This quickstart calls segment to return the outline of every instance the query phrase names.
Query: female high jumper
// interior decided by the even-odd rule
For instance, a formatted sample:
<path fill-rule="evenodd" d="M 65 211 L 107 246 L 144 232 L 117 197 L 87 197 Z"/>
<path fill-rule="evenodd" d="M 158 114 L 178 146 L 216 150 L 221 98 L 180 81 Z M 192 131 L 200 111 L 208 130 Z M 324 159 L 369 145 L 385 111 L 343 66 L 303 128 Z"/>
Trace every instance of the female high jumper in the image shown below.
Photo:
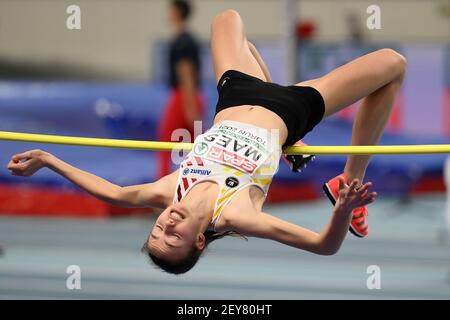
<path fill-rule="evenodd" d="M 372 183 L 362 183 L 370 155 L 349 155 L 343 173 L 323 184 L 325 192 L 334 206 L 329 222 L 321 232 L 317 233 L 280 219 L 262 211 L 270 183 L 277 170 L 283 147 L 295 144 L 324 119 L 361 99 L 362 103 L 357 112 L 352 131 L 352 145 L 376 145 L 385 127 L 405 73 L 406 61 L 402 55 L 390 49 L 382 49 L 363 56 L 342 66 L 322 77 L 288 86 L 274 84 L 264 62 L 254 46 L 247 40 L 242 19 L 235 10 L 226 10 L 216 16 L 212 22 L 211 39 L 212 57 L 219 95 L 213 126 L 206 132 L 195 139 L 193 150 L 183 159 L 179 169 L 153 183 L 122 187 L 74 167 L 43 150 L 33 150 L 14 155 L 8 165 L 13 175 L 30 176 L 43 167 L 47 167 L 66 178 L 92 195 L 110 204 L 127 207 L 156 207 L 164 209 L 157 219 L 143 249 L 154 263 L 167 272 L 175 274 L 185 273 L 193 267 L 209 243 L 226 235 L 238 235 L 271 239 L 290 246 L 323 255 L 331 255 L 337 252 L 349 230 L 359 238 L 368 235 L 367 210 L 365 206 L 375 201 L 376 193 L 368 191 Z M 294 170 L 302 167 L 311 157 L 286 157 Z"/>

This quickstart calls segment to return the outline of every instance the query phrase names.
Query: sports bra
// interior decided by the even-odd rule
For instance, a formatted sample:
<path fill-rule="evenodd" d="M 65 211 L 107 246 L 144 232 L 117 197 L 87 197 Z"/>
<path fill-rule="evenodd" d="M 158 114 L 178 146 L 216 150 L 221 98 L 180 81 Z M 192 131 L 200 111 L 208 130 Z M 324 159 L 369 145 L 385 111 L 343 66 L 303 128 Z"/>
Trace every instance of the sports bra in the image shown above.
<path fill-rule="evenodd" d="M 238 192 L 249 186 L 255 186 L 262 190 L 266 198 L 272 178 L 277 171 L 281 154 L 281 148 L 276 130 L 269 130 L 241 122 L 226 120 L 216 124 L 203 134 L 197 136 L 192 149 L 181 162 L 173 203 L 179 203 L 189 191 L 197 184 L 204 181 L 211 181 L 217 183 L 219 187 L 219 192 L 215 203 L 213 216 L 208 230 L 215 230 L 215 226 L 221 215 L 222 211 Z"/>

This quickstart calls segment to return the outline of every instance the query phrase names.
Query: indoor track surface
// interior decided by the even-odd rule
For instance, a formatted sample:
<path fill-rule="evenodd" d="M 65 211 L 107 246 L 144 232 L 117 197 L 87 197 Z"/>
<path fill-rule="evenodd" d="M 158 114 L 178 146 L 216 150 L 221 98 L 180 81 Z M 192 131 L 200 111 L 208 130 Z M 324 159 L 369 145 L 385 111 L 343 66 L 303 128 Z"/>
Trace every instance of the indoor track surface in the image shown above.
<path fill-rule="evenodd" d="M 0 258 L 0 299 L 39 299 L 285 299 L 450 299 L 450 248 L 446 232 L 444 213 L 446 200 L 443 195 L 418 196 L 406 203 L 395 199 L 379 199 L 369 207 L 371 233 L 367 239 L 359 239 L 349 234 L 338 254 L 331 256 L 318 256 L 266 240 L 250 238 L 248 242 L 237 238 L 226 238 L 213 243 L 195 268 L 186 275 L 176 276 L 165 274 L 151 266 L 140 250 L 152 225 L 152 218 L 139 217 L 99 220 L 24 218 L 1 216 L 0 221 L 0 245 L 3 249 L 3 254 Z M 264 211 L 317 231 L 325 225 L 331 213 L 330 203 L 323 201 L 286 205 L 267 206 Z M 70 265 L 78 265 L 81 269 L 81 290 L 68 290 L 66 286 L 66 268 Z M 380 267 L 381 288 L 369 290 L 367 286 L 367 268 L 373 265 Z"/>

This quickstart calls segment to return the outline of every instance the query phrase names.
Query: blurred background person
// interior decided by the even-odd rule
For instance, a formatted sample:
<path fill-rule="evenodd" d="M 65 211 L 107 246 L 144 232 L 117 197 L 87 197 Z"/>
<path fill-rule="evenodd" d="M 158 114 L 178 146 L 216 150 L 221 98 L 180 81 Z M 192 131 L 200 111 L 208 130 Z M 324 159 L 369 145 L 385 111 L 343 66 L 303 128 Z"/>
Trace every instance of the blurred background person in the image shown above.
<path fill-rule="evenodd" d="M 355 11 L 350 11 L 346 14 L 345 18 L 345 22 L 346 22 L 349 34 L 349 41 L 353 43 L 355 45 L 361 45 L 361 43 L 365 40 L 364 27 L 363 29 L 364 24 L 361 20 L 360 15 Z"/>
<path fill-rule="evenodd" d="M 188 23 L 192 13 L 193 9 L 189 1 L 183 0 L 172 0 L 168 9 L 168 23 L 175 33 L 170 42 L 169 48 L 168 63 L 169 72 L 168 77 L 168 84 L 171 89 L 165 109 L 162 116 L 159 129 L 159 141 L 171 141 L 173 132 L 177 129 L 182 128 L 189 130 L 193 143 L 194 133 L 194 121 L 203 119 L 203 114 L 204 104 L 202 95 L 199 89 L 200 83 L 200 70 L 201 66 L 200 57 L 200 49 L 199 45 L 189 29 Z M 158 157 L 159 171 L 160 178 L 170 173 L 171 167 L 171 152 L 160 152 Z"/>

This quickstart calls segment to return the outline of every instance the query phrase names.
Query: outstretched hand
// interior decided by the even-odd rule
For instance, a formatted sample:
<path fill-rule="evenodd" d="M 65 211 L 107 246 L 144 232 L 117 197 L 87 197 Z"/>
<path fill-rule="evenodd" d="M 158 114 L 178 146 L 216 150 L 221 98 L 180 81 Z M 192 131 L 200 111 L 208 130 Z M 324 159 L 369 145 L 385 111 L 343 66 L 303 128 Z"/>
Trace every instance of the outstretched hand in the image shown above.
<path fill-rule="evenodd" d="M 368 190 L 372 185 L 371 181 L 366 183 L 357 188 L 358 183 L 358 179 L 354 179 L 348 186 L 343 177 L 339 177 L 339 197 L 336 203 L 335 208 L 340 211 L 348 212 L 352 212 L 356 208 L 364 206 L 374 202 L 378 193 L 374 192 L 369 193 Z"/>
<path fill-rule="evenodd" d="M 17 176 L 22 176 L 27 177 L 32 175 L 40 169 L 45 166 L 44 156 L 49 154 L 41 150 L 35 149 L 18 154 L 14 155 L 9 162 L 6 169 L 10 170 L 12 175 Z"/>

